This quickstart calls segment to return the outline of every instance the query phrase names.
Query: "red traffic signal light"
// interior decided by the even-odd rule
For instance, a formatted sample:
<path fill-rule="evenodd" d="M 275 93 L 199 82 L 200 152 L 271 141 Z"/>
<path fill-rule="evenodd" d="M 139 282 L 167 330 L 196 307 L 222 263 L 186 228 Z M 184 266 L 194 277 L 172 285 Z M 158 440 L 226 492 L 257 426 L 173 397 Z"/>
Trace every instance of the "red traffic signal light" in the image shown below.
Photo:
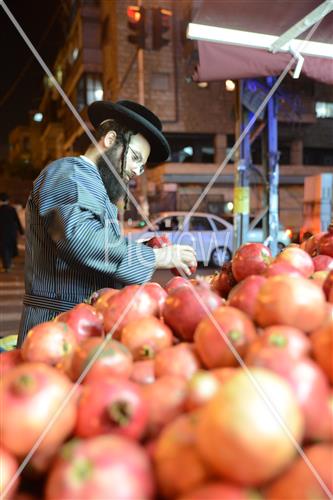
<path fill-rule="evenodd" d="M 163 47 L 169 44 L 171 40 L 162 36 L 170 31 L 173 12 L 171 10 L 163 8 L 153 8 L 153 50 L 159 50 Z"/>
<path fill-rule="evenodd" d="M 144 48 L 145 46 L 146 31 L 145 30 L 145 10 L 143 7 L 135 6 L 128 6 L 127 9 L 128 27 L 132 30 L 132 34 L 128 35 L 128 41 L 133 44 L 137 45 L 138 48 Z"/>

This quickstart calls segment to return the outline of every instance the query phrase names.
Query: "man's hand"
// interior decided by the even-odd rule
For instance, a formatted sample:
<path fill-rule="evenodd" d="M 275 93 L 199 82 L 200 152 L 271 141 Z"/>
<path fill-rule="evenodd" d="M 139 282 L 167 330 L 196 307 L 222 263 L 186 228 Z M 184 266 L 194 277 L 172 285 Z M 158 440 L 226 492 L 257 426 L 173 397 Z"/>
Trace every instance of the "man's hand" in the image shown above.
<path fill-rule="evenodd" d="M 182 272 L 189 276 L 192 274 L 190 268 L 195 268 L 197 264 L 195 250 L 191 246 L 185 245 L 171 245 L 160 248 L 153 248 L 155 254 L 156 262 L 156 269 L 171 269 L 175 267 L 181 272 Z"/>

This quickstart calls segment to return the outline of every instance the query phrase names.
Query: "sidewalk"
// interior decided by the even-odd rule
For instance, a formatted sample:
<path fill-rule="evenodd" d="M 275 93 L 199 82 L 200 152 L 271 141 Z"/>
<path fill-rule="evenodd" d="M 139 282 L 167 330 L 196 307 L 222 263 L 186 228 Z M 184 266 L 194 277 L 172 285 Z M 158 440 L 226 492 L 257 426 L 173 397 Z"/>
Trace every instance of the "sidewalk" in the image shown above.
<path fill-rule="evenodd" d="M 22 305 L 22 300 L 24 292 L 24 246 L 21 241 L 19 244 L 19 256 L 13 260 L 14 268 L 8 273 L 0 273 L 0 337 L 18 333 L 18 329 L 21 315 Z"/>

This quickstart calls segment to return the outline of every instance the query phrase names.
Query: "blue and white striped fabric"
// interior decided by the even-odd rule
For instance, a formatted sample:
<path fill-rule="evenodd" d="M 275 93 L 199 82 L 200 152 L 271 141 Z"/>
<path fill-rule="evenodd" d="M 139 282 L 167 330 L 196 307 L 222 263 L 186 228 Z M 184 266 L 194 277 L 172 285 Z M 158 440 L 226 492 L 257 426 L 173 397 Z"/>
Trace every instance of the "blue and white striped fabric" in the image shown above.
<path fill-rule="evenodd" d="M 44 169 L 35 181 L 26 208 L 25 298 L 19 333 L 18 345 L 20 345 L 29 329 L 35 325 L 48 320 L 88 298 L 93 291 L 106 287 L 120 288 L 129 284 L 141 284 L 150 280 L 155 267 L 155 258 L 153 250 L 145 245 L 130 242 L 121 235 L 117 215 L 117 208 L 110 201 L 97 168 L 82 157 L 67 157 L 53 162 Z"/>

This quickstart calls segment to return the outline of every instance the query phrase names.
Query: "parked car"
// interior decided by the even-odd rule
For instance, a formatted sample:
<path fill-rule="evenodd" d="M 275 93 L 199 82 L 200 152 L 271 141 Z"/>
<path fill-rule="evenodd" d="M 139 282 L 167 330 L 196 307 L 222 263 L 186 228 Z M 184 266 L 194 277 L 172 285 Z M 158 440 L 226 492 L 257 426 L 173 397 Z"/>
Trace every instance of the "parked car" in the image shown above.
<path fill-rule="evenodd" d="M 154 231 L 147 228 L 138 227 L 129 229 L 126 231 L 128 238 L 132 241 L 143 242 L 157 235 L 167 234 L 172 244 L 188 244 L 195 248 L 198 262 L 216 267 L 220 267 L 225 262 L 231 260 L 233 249 L 233 225 L 228 221 L 213 214 L 201 212 L 195 212 L 193 215 L 187 212 L 174 211 L 176 212 L 165 212 L 158 214 L 151 219 Z M 255 242 L 263 242 L 263 232 L 258 226 L 249 231 L 248 236 L 248 241 Z M 279 233 L 279 243 L 280 249 L 288 245 L 291 241 L 285 230 L 282 227 Z"/>

